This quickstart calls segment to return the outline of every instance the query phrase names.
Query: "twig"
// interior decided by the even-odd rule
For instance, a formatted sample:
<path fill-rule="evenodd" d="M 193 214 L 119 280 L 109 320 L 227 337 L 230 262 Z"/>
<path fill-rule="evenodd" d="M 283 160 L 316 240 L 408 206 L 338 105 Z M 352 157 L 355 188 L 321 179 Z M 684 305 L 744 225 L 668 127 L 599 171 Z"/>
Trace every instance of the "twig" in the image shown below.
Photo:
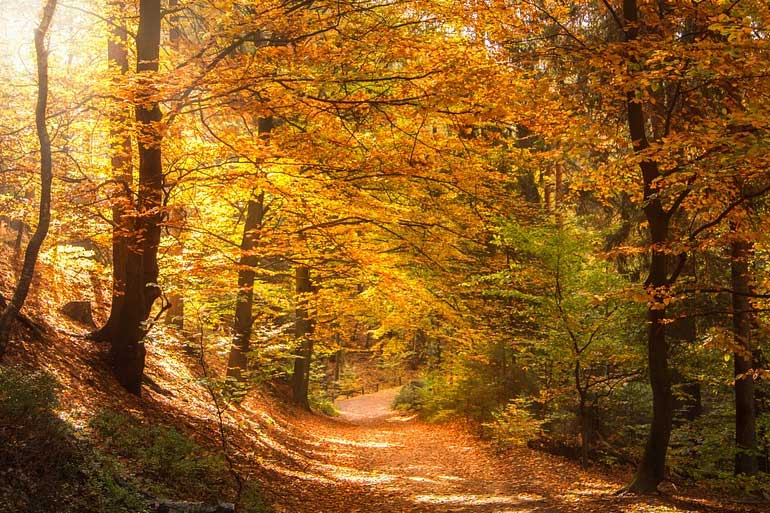
<path fill-rule="evenodd" d="M 200 347 L 199 360 L 202 370 L 204 379 L 203 384 L 210 396 L 215 406 L 217 417 L 219 435 L 221 448 L 229 471 L 236 483 L 235 509 L 238 511 L 240 505 L 244 487 L 243 478 L 238 471 L 229 450 L 230 445 L 226 430 L 226 425 L 224 419 L 224 413 L 228 406 L 221 404 L 219 395 L 213 388 L 209 380 L 209 372 L 205 357 L 205 337 L 203 323 L 199 312 L 198 316 L 199 334 L 199 343 Z"/>

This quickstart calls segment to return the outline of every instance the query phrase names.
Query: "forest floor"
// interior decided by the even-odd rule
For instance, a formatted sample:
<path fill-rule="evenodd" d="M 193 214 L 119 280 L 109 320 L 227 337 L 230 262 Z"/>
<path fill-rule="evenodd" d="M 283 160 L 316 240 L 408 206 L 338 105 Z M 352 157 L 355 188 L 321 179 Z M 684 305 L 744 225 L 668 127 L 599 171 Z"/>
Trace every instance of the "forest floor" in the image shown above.
<path fill-rule="evenodd" d="M 239 405 L 232 405 L 223 415 L 228 435 L 227 444 L 242 477 L 260 483 L 262 494 L 275 513 L 586 513 L 590 512 L 721 513 L 757 513 L 770 511 L 767 504 L 744 504 L 714 497 L 699 489 L 674 489 L 667 496 L 646 497 L 613 494 L 631 477 L 626 467 L 612 471 L 602 466 L 584 470 L 574 461 L 525 448 L 517 448 L 501 453 L 475 435 L 471 426 L 460 422 L 426 423 L 411 415 L 389 409 L 398 389 L 388 389 L 338 402 L 341 416 L 334 418 L 309 413 L 287 405 L 279 388 L 272 392 L 256 389 Z M 140 399 L 123 391 L 110 376 L 103 347 L 71 334 L 77 326 L 65 326 L 63 331 L 48 329 L 45 339 L 24 336 L 12 344 L 9 362 L 25 362 L 50 371 L 62 384 L 60 416 L 80 428 L 95 414 L 106 409 L 129 413 L 148 425 L 172 425 L 215 451 L 220 444 L 218 416 L 210 397 L 200 383 L 201 366 L 172 339 L 149 345 L 147 380 Z M 221 490 L 223 500 L 232 499 L 232 490 Z"/>
<path fill-rule="evenodd" d="M 410 415 L 391 410 L 390 405 L 399 389 L 390 389 L 338 402 L 340 419 L 307 418 L 302 421 L 306 440 L 316 447 L 311 451 L 314 460 L 325 462 L 303 477 L 303 484 L 293 489 L 297 500 L 285 506 L 287 513 L 327 512 L 334 513 L 459 512 L 463 513 L 564 512 L 687 512 L 762 511 L 764 506 L 728 504 L 704 497 L 663 496 L 657 497 L 619 496 L 614 493 L 628 476 L 625 471 L 613 479 L 602 473 L 584 470 L 571 461 L 523 448 L 502 454 L 496 453 L 460 424 L 427 424 Z"/>
<path fill-rule="evenodd" d="M 398 389 L 391 389 L 338 402 L 342 415 L 331 418 L 298 410 L 287 405 L 279 385 L 272 390 L 255 388 L 240 405 L 233 405 L 223 413 L 228 448 L 242 477 L 260 483 L 262 494 L 276 513 L 524 513 L 650 512 L 663 513 L 756 513 L 770 511 L 768 504 L 743 504 L 716 498 L 699 489 L 673 489 L 668 496 L 644 497 L 613 494 L 630 478 L 629 469 L 581 468 L 576 462 L 525 448 L 517 448 L 501 453 L 475 435 L 471 426 L 458 422 L 432 424 L 389 408 Z M 129 413 L 149 425 L 171 425 L 214 451 L 221 447 L 217 409 L 200 379 L 205 374 L 222 375 L 224 362 L 214 351 L 205 369 L 200 359 L 183 348 L 183 335 L 161 329 L 148 341 L 147 380 L 140 399 L 124 392 L 109 373 L 105 346 L 84 339 L 85 328 L 60 316 L 58 306 L 75 297 L 79 287 L 46 288 L 37 286 L 24 310 L 41 324 L 42 336 L 23 328 L 9 347 L 8 364 L 21 363 L 45 369 L 56 377 L 62 386 L 59 415 L 80 430 L 98 412 L 106 409 Z M 11 283 L 10 273 L 0 261 L 0 282 Z M 222 499 L 232 499 L 232 490 L 222 489 Z M 227 337 L 221 337 L 222 348 L 229 344 Z"/>

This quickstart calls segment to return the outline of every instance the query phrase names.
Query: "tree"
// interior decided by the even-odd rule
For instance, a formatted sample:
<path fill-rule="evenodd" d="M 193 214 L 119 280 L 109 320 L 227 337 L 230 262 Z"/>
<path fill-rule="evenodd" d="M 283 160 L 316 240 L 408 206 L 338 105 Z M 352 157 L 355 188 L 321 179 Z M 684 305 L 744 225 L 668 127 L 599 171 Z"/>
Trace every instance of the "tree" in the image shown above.
<path fill-rule="evenodd" d="M 163 198 L 163 175 L 161 153 L 162 131 L 161 123 L 162 117 L 154 81 L 159 68 L 161 25 L 161 9 L 160 0 L 141 0 L 139 6 L 139 22 L 137 36 L 137 61 L 136 70 L 138 74 L 135 109 L 139 164 L 139 178 L 135 209 L 136 213 L 129 221 L 131 229 L 129 234 L 125 262 L 125 290 L 115 327 L 110 333 L 110 356 L 117 379 L 130 393 L 140 394 L 146 353 L 143 340 L 149 328 L 147 323 L 155 300 L 159 297 L 157 253 L 160 242 Z"/>
<path fill-rule="evenodd" d="M 658 162 L 645 155 L 650 146 L 647 135 L 646 121 L 639 88 L 632 88 L 626 94 L 627 122 L 634 151 L 643 156 L 640 165 L 644 193 L 643 208 L 648 225 L 651 251 L 648 276 L 644 284 L 650 296 L 647 312 L 648 332 L 648 368 L 653 395 L 653 417 L 648 438 L 641 461 L 629 489 L 640 492 L 654 491 L 665 475 L 665 460 L 671 432 L 673 416 L 673 400 L 671 392 L 671 379 L 668 366 L 668 345 L 666 339 L 666 299 L 669 295 L 669 288 L 676 277 L 669 276 L 667 247 L 669 243 L 669 223 L 677 208 L 665 209 L 658 190 L 658 181 L 662 178 Z M 633 43 L 637 38 L 640 23 L 637 2 L 633 0 L 624 0 L 623 7 L 625 43 Z M 626 64 L 631 67 L 634 63 L 633 57 Z"/>
<path fill-rule="evenodd" d="M 676 2 L 654 3 L 633 1 L 573 2 L 569 7 L 547 0 L 523 3 L 507 14 L 518 20 L 521 29 L 513 29 L 514 53 L 525 70 L 528 64 L 538 70 L 533 79 L 536 84 L 551 84 L 536 101 L 543 114 L 531 109 L 529 123 L 548 145 L 564 152 L 560 161 L 574 163 L 574 171 L 561 177 L 578 181 L 581 192 L 608 206 L 616 190 L 637 191 L 629 198 L 643 214 L 647 240 L 643 247 L 648 260 L 640 265 L 647 305 L 647 335 L 648 369 L 652 393 L 652 418 L 650 432 L 638 471 L 628 489 L 651 493 L 664 476 L 673 412 L 669 358 L 673 343 L 666 335 L 672 305 L 700 287 L 681 275 L 692 256 L 718 242 L 732 211 L 765 187 L 736 196 L 730 191 L 732 178 L 738 176 L 765 184 L 759 177 L 765 160 L 757 157 L 763 146 L 756 134 L 762 85 L 757 82 L 756 70 L 766 67 L 764 20 L 768 10 L 759 3 Z M 729 57 L 739 41 L 745 57 L 739 65 Z M 580 126 L 580 134 L 570 134 L 564 126 Z M 566 112 L 572 117 L 581 112 L 580 122 L 560 117 Z"/>
<path fill-rule="evenodd" d="M 297 302 L 294 334 L 299 343 L 299 349 L 294 361 L 294 366 L 291 379 L 292 391 L 292 398 L 295 403 L 305 409 L 310 411 L 310 406 L 308 394 L 309 389 L 311 362 L 313 351 L 313 322 L 308 303 L 310 294 L 314 291 L 310 276 L 310 269 L 306 266 L 298 266 L 295 271 L 295 288 L 297 296 Z"/>
<path fill-rule="evenodd" d="M 730 244 L 730 252 L 733 340 L 735 348 L 733 355 L 734 360 L 735 390 L 735 439 L 736 445 L 735 474 L 755 475 L 758 471 L 756 421 L 752 341 L 753 308 L 750 297 L 753 293 L 750 267 L 753 254 L 753 243 L 741 235 L 736 222 L 732 222 L 730 227 L 734 239 Z"/>
<path fill-rule="evenodd" d="M 33 279 L 39 252 L 48 232 L 51 219 L 51 203 L 53 172 L 51 141 L 47 126 L 47 114 L 49 83 L 48 74 L 48 50 L 46 46 L 46 37 L 56 10 L 57 0 L 48 0 L 45 4 L 40 22 L 35 32 L 34 40 L 37 63 L 37 99 L 35 111 L 35 127 L 39 145 L 40 159 L 40 175 L 41 187 L 37 225 L 27 246 L 21 272 L 13 295 L 6 305 L 4 300 L 0 317 L 0 359 L 4 355 L 9 341 L 12 326 L 25 302 Z"/>
<path fill-rule="evenodd" d="M 264 221 L 265 211 L 265 194 L 263 190 L 253 199 L 248 200 L 246 210 L 238 271 L 238 282 L 233 329 L 233 340 L 228 359 L 227 375 L 241 380 L 248 367 L 248 353 L 250 349 L 250 339 L 254 320 L 252 313 L 255 277 L 258 258 L 255 252 L 258 244 L 260 232 Z"/>
<path fill-rule="evenodd" d="M 126 272 L 129 238 L 132 227 L 130 215 L 133 208 L 133 168 L 131 130 L 131 105 L 116 93 L 124 86 L 122 82 L 129 70 L 128 30 L 124 12 L 121 7 L 122 2 L 110 2 L 109 6 L 113 20 L 109 34 L 107 55 L 109 68 L 112 74 L 113 99 L 110 120 L 110 146 L 111 154 L 110 163 L 114 185 L 111 196 L 112 208 L 112 293 L 109 317 L 102 327 L 89 335 L 92 340 L 105 341 L 110 340 L 122 310 L 125 298 Z"/>

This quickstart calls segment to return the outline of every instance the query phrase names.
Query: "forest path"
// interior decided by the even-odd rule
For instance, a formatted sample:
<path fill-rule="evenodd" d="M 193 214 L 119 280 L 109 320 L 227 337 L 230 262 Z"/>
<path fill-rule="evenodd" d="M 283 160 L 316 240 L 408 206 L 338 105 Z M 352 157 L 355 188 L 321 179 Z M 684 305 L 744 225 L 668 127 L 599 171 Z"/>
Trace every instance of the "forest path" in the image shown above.
<path fill-rule="evenodd" d="M 393 388 L 337 402 L 341 418 L 359 428 L 345 431 L 345 436 L 340 442 L 358 467 L 371 475 L 373 482 L 397 493 L 392 504 L 368 504 L 369 508 L 361 511 L 413 511 L 485 513 L 489 512 L 550 511 L 545 497 L 533 491 L 537 486 L 536 478 L 532 480 L 525 489 L 510 481 L 510 469 L 504 468 L 468 434 L 460 431 L 457 426 L 427 424 L 417 421 L 415 415 L 391 410 L 391 405 L 400 388 Z"/>
<path fill-rule="evenodd" d="M 525 448 L 513 449 L 502 457 L 460 424 L 427 424 L 410 415 L 391 410 L 390 405 L 399 389 L 390 389 L 338 402 L 340 419 L 308 418 L 303 422 L 302 447 L 295 446 L 296 451 L 303 453 L 305 464 L 300 472 L 293 472 L 292 493 L 282 496 L 285 513 L 436 513 L 440 512 L 485 513 L 644 512 L 710 512 L 735 510 L 722 508 L 718 502 L 703 499 L 675 498 L 619 497 L 613 494 L 627 477 L 627 473 L 614 480 L 598 472 L 585 471 L 573 462 Z"/>
<path fill-rule="evenodd" d="M 380 423 L 389 419 L 404 418 L 400 413 L 390 408 L 392 404 L 402 387 L 395 387 L 393 388 L 384 389 L 374 393 L 358 396 L 344 400 L 337 401 L 336 405 L 340 413 L 341 418 L 354 424 L 363 425 Z"/>

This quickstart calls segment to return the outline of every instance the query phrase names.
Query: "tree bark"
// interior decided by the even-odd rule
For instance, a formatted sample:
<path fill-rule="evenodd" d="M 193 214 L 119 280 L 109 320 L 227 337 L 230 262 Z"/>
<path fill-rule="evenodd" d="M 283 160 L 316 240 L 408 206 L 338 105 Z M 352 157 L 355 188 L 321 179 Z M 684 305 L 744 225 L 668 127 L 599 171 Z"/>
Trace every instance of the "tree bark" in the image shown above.
<path fill-rule="evenodd" d="M 182 263 L 184 254 L 185 241 L 182 228 L 187 215 L 184 206 L 177 205 L 170 209 L 168 222 L 166 228 L 166 234 L 174 239 L 168 250 L 168 255 L 177 259 Z M 185 319 L 185 296 L 178 286 L 168 293 L 168 308 L 165 318 L 165 323 L 174 326 L 181 331 L 184 331 Z M 171 14 L 169 21 L 169 45 L 173 48 L 177 49 L 181 36 L 181 30 L 179 26 L 179 15 Z M 168 0 L 168 9 L 172 12 L 178 8 L 178 0 Z"/>
<path fill-rule="evenodd" d="M 178 0 L 168 0 L 168 8 L 173 13 L 171 17 L 170 20 L 169 37 L 169 41 L 173 47 L 177 47 L 179 42 L 181 38 L 182 33 L 181 29 L 179 25 L 179 16 L 174 12 L 178 7 Z"/>
<path fill-rule="evenodd" d="M 34 40 L 37 64 L 38 87 L 35 114 L 36 131 L 39 143 L 41 191 L 37 226 L 27 246 L 20 276 L 14 294 L 0 313 L 0 359 L 4 355 L 9 341 L 12 324 L 16 319 L 27 297 L 32 281 L 39 251 L 47 235 L 50 223 L 50 214 L 52 190 L 52 159 L 51 142 L 46 123 L 48 96 L 48 51 L 45 45 L 45 39 L 56 9 L 57 0 L 49 0 L 45 5 L 40 23 L 35 32 Z"/>
<path fill-rule="evenodd" d="M 239 260 L 238 281 L 238 290 L 235 309 L 234 330 L 234 337 L 229 356 L 227 375 L 239 380 L 243 378 L 242 373 L 248 368 L 247 355 L 250 349 L 250 338 L 252 331 L 253 316 L 252 311 L 255 276 L 255 271 L 258 261 L 255 251 L 260 237 L 260 232 L 264 218 L 264 192 L 260 192 L 256 200 L 249 200 L 241 245 L 241 255 Z"/>
<path fill-rule="evenodd" d="M 115 327 L 111 332 L 110 356 L 117 379 L 130 393 L 140 394 L 146 352 L 143 341 L 148 329 L 147 322 L 154 302 L 159 297 L 157 253 L 161 234 L 163 179 L 161 152 L 162 135 L 159 127 L 162 117 L 152 80 L 159 67 L 159 58 L 161 27 L 161 0 L 140 0 L 139 23 L 137 38 L 137 72 L 139 76 L 137 83 L 135 114 L 137 129 L 139 164 L 139 181 L 135 225 L 131 233 L 127 249 L 125 294 Z"/>
<path fill-rule="evenodd" d="M 227 376 L 240 380 L 243 378 L 242 374 L 248 367 L 248 360 L 247 355 L 250 349 L 250 337 L 252 332 L 253 318 L 253 291 L 258 260 L 254 252 L 258 244 L 266 210 L 264 202 L 264 190 L 257 197 L 256 201 L 250 199 L 248 203 L 243 235 L 241 245 L 241 255 L 239 260 L 238 285 L 234 323 L 234 337 L 228 360 Z M 268 140 L 274 124 L 272 116 L 257 119 L 259 137 L 264 140 Z"/>
<path fill-rule="evenodd" d="M 749 373 L 752 367 L 751 336 L 752 306 L 747 295 L 751 292 L 749 262 L 754 248 L 748 240 L 736 239 L 731 242 L 731 258 L 732 302 L 733 312 L 732 316 L 734 343 L 736 350 L 734 354 L 735 392 L 735 419 L 736 439 L 735 474 L 755 475 L 758 471 L 755 400 L 754 395 L 754 378 Z M 731 230 L 734 235 L 738 228 L 731 222 Z"/>
<path fill-rule="evenodd" d="M 583 387 L 581 377 L 582 371 L 580 361 L 576 360 L 574 368 L 574 372 L 575 384 L 578 395 L 579 402 L 578 407 L 578 418 L 580 430 L 580 457 L 582 466 L 587 468 L 590 446 L 590 420 L 587 413 L 587 399 L 588 392 L 587 387 Z"/>
<path fill-rule="evenodd" d="M 173 239 L 167 253 L 169 257 L 173 257 L 183 264 L 185 242 L 183 228 L 186 217 L 186 212 L 183 206 L 176 205 L 170 209 L 165 231 L 167 236 L 169 236 Z M 174 326 L 182 332 L 185 326 L 185 298 L 177 283 L 177 287 L 167 295 L 168 299 L 168 309 L 165 316 L 165 323 Z"/>
<path fill-rule="evenodd" d="M 296 309 L 295 332 L 295 338 L 299 340 L 300 346 L 298 354 L 295 359 L 292 380 L 293 401 L 306 410 L 310 410 L 308 393 L 309 389 L 310 366 L 313 347 L 312 338 L 313 324 L 308 311 L 308 296 L 313 290 L 308 266 L 298 266 L 295 272 L 295 286 L 298 297 L 298 305 Z"/>
<path fill-rule="evenodd" d="M 111 168 L 115 189 L 112 201 L 112 297 L 109 317 L 103 326 L 89 335 L 92 340 L 105 341 L 111 340 L 111 334 L 117 322 L 124 301 L 129 235 L 134 229 L 132 218 L 128 215 L 133 208 L 132 192 L 133 188 L 133 175 L 131 131 L 131 107 L 121 102 L 112 109 L 110 117 L 110 132 Z M 112 1 L 109 6 L 113 11 L 114 24 L 108 42 L 108 65 L 114 73 L 125 75 L 129 69 L 127 30 L 122 10 L 122 2 Z M 113 87 L 120 88 L 120 80 L 113 76 Z"/>
<path fill-rule="evenodd" d="M 650 430 L 642 458 L 633 480 L 628 486 L 629 490 L 641 493 L 656 492 L 658 484 L 665 478 L 665 462 L 672 427 L 673 413 L 673 403 L 668 363 L 668 346 L 666 338 L 666 308 L 663 300 L 667 298 L 670 282 L 667 272 L 667 257 L 665 249 L 669 238 L 669 224 L 671 213 L 664 209 L 657 186 L 660 173 L 658 163 L 648 158 L 643 158 L 640 164 L 643 186 L 643 209 L 647 220 L 651 246 L 651 254 L 649 274 L 645 284 L 650 298 L 647 311 L 648 332 L 647 337 L 648 369 L 653 398 L 652 410 L 653 416 Z M 627 121 L 635 154 L 642 154 L 649 148 L 645 118 L 641 97 L 637 97 L 638 89 L 626 92 Z M 625 20 L 625 42 L 633 41 L 638 38 L 639 24 L 637 0 L 623 0 L 623 13 Z M 630 57 L 629 65 L 635 58 Z"/>

